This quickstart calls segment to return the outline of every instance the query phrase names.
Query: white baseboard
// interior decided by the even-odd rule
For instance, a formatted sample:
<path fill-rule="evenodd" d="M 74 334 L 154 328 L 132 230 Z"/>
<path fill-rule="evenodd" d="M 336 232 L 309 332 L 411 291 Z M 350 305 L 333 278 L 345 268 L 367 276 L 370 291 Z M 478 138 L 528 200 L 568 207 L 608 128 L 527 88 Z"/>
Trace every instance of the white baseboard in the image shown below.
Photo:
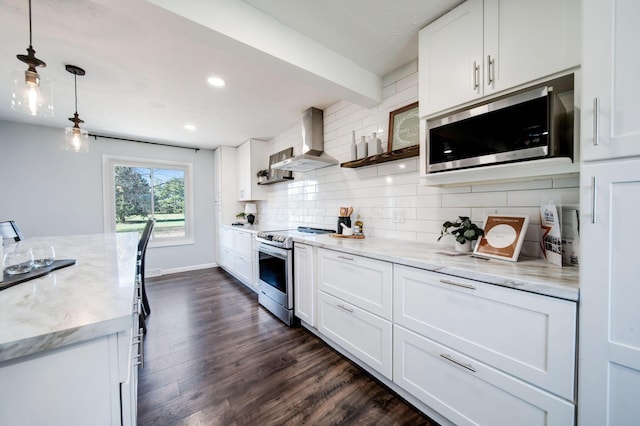
<path fill-rule="evenodd" d="M 210 268 L 220 266 L 216 263 L 206 263 L 208 264 L 192 265 L 183 267 L 164 269 L 152 269 L 146 270 L 146 277 L 156 277 L 165 275 L 197 270 Z"/>

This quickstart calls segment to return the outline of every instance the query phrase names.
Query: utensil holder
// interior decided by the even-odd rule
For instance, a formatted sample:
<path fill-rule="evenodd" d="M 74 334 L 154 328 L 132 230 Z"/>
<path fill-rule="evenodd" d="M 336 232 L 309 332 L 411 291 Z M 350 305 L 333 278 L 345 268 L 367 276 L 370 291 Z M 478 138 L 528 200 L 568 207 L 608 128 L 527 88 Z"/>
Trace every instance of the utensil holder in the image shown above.
<path fill-rule="evenodd" d="M 347 216 L 339 216 L 337 222 L 337 232 L 338 234 L 342 234 L 342 229 L 343 231 L 341 224 L 344 223 L 347 227 L 351 228 L 351 218 Z"/>

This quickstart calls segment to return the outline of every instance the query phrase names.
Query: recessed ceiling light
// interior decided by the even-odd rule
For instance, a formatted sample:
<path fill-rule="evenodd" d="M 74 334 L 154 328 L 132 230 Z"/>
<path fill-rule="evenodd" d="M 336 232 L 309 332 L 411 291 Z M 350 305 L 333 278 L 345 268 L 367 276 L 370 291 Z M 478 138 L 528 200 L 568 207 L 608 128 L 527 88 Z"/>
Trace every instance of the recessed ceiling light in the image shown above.
<path fill-rule="evenodd" d="M 209 84 L 215 87 L 221 87 L 225 86 L 226 82 L 221 78 L 217 77 L 209 77 L 207 81 L 208 81 Z"/>
<path fill-rule="evenodd" d="M 195 131 L 197 128 L 195 124 L 192 124 L 188 123 L 184 125 L 184 129 L 188 130 L 189 131 Z"/>

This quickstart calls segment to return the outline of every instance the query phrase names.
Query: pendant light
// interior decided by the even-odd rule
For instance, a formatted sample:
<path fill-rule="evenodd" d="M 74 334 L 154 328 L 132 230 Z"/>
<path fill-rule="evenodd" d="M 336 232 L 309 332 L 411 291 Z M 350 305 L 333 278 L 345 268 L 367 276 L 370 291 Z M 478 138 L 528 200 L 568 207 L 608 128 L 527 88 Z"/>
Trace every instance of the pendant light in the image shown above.
<path fill-rule="evenodd" d="M 28 65 L 28 68 L 24 75 L 19 71 L 12 72 L 13 89 L 11 99 L 11 106 L 13 110 L 34 116 L 53 116 L 53 100 L 50 81 L 47 77 L 42 80 L 35 67 L 47 67 L 45 62 L 35 57 L 35 51 L 32 45 L 32 31 L 31 0 L 29 0 L 29 45 L 27 49 L 27 55 L 18 54 L 17 58 Z"/>
<path fill-rule="evenodd" d="M 84 122 L 79 116 L 77 109 L 77 75 L 81 76 L 85 75 L 85 70 L 75 65 L 66 65 L 65 69 L 74 75 L 74 86 L 75 108 L 74 117 L 69 118 L 70 121 L 74 123 L 74 126 L 65 128 L 66 139 L 65 150 L 81 153 L 85 153 L 89 151 L 88 136 L 88 131 L 80 128 L 79 124 Z"/>

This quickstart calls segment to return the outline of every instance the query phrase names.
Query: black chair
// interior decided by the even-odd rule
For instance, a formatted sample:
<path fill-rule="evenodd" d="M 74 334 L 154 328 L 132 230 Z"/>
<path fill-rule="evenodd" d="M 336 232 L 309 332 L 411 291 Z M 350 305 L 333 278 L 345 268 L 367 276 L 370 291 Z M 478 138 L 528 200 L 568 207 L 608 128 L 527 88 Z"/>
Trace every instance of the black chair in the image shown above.
<path fill-rule="evenodd" d="M 20 241 L 24 239 L 23 235 L 14 221 L 5 221 L 0 223 L 0 234 L 2 237 L 2 239 L 12 239 L 16 242 Z"/>
<path fill-rule="evenodd" d="M 137 278 L 139 281 L 142 303 L 142 311 L 140 312 L 139 321 L 144 334 L 146 334 L 146 327 L 145 320 L 148 315 L 150 315 L 151 311 L 145 287 L 145 263 L 146 251 L 151 235 L 155 223 L 155 219 L 151 218 L 147 220 L 147 221 L 138 245 L 137 258 Z"/>

